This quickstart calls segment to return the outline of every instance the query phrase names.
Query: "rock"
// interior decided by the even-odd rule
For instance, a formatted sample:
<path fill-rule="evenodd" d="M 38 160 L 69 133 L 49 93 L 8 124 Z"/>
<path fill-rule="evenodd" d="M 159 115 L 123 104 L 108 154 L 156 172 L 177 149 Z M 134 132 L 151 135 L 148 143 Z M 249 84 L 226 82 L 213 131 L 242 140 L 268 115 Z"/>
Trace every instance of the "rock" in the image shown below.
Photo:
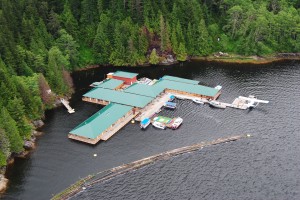
<path fill-rule="evenodd" d="M 37 128 L 39 128 L 43 126 L 44 126 L 44 122 L 41 120 L 35 120 L 37 121 L 33 121 L 33 125 Z"/>
<path fill-rule="evenodd" d="M 32 134 L 34 137 L 38 137 L 42 135 L 44 133 L 42 132 L 41 132 L 34 130 Z"/>
<path fill-rule="evenodd" d="M 4 192 L 6 190 L 8 182 L 8 178 L 7 180 L 3 175 L 0 174 L 0 192 Z"/>
<path fill-rule="evenodd" d="M 27 150 L 33 149 L 35 147 L 35 143 L 32 141 L 25 141 L 23 146 L 25 146 L 23 147 Z"/>

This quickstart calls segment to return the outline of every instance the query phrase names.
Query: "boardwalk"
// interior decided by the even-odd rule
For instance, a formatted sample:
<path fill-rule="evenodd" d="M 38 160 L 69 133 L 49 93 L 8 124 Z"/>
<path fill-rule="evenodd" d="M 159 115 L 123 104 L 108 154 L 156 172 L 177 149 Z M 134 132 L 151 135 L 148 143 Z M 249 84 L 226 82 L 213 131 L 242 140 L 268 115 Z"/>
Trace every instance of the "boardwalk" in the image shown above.
<path fill-rule="evenodd" d="M 62 104 L 66 107 L 69 113 L 73 113 L 76 111 L 74 109 L 69 106 L 69 102 L 66 100 L 62 98 L 60 100 Z"/>
<path fill-rule="evenodd" d="M 121 120 L 116 124 L 112 127 L 108 129 L 104 132 L 102 133 L 100 138 L 105 141 L 109 139 L 111 137 L 123 127 L 133 119 L 138 113 L 132 114 L 134 113 L 132 113 L 128 115 L 123 119 Z"/>
<path fill-rule="evenodd" d="M 155 99 L 155 100 L 140 111 L 141 114 L 136 117 L 135 120 L 140 121 L 141 121 L 146 118 L 151 118 L 155 113 L 157 111 L 169 100 L 171 94 L 167 94 L 165 93 Z"/>

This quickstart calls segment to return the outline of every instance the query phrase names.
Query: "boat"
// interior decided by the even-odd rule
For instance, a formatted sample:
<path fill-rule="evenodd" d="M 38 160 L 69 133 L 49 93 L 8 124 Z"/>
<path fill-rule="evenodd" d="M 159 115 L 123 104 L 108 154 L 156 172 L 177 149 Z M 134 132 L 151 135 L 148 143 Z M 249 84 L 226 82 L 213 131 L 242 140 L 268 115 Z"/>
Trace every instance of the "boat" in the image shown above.
<path fill-rule="evenodd" d="M 193 99 L 192 100 L 192 101 L 198 104 L 204 104 L 204 102 L 202 100 L 195 98 Z"/>
<path fill-rule="evenodd" d="M 222 86 L 221 85 L 217 85 L 215 88 L 215 89 L 220 90 L 222 89 Z"/>
<path fill-rule="evenodd" d="M 143 119 L 140 123 L 140 125 L 141 129 L 145 129 L 149 126 L 150 122 L 150 119 L 148 118 Z"/>
<path fill-rule="evenodd" d="M 179 117 L 177 117 L 173 122 L 171 126 L 171 130 L 172 128 L 174 130 L 179 128 L 183 121 L 183 119 Z"/>
<path fill-rule="evenodd" d="M 170 102 L 166 102 L 164 105 L 164 107 L 171 109 L 175 109 L 176 107 L 176 103 Z"/>
<path fill-rule="evenodd" d="M 174 95 L 170 95 L 169 100 L 167 101 L 172 102 L 175 98 L 175 96 Z"/>
<path fill-rule="evenodd" d="M 183 96 L 179 95 L 175 95 L 176 98 L 181 100 L 185 100 L 186 98 Z"/>
<path fill-rule="evenodd" d="M 208 102 L 209 104 L 210 105 L 214 107 L 219 108 L 225 109 L 227 107 L 225 105 L 220 103 L 220 102 L 213 100 L 212 100 Z"/>
<path fill-rule="evenodd" d="M 155 121 L 151 124 L 155 127 L 160 129 L 164 129 L 162 130 L 166 129 L 166 126 L 162 123 Z"/>
<path fill-rule="evenodd" d="M 249 97 L 238 96 L 240 97 L 238 98 L 245 100 L 245 102 L 247 106 L 247 108 L 251 109 L 256 107 L 260 104 L 258 103 L 265 103 L 265 104 L 269 103 L 269 101 L 263 100 L 261 100 L 257 99 L 257 97 L 253 95 L 249 95 Z"/>

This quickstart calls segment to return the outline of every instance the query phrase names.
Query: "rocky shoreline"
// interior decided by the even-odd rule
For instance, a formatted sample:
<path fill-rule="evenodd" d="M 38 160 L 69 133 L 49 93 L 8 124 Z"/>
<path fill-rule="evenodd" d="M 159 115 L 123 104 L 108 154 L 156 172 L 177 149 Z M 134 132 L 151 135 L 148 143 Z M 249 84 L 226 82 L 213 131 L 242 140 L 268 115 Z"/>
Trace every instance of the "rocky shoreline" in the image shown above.
<path fill-rule="evenodd" d="M 32 121 L 32 125 L 34 126 L 34 130 L 32 131 L 31 138 L 27 140 L 24 141 L 24 146 L 23 144 L 24 149 L 25 150 L 17 154 L 15 154 L 15 153 L 11 155 L 7 162 L 7 165 L 1 169 L 0 170 L 0 193 L 4 193 L 8 186 L 9 181 L 5 176 L 6 171 L 8 166 L 13 164 L 15 158 L 26 158 L 36 147 L 36 141 L 38 137 L 42 136 L 43 132 L 38 131 L 45 125 L 41 118 L 38 120 Z M 62 105 L 59 99 L 60 98 L 57 98 L 54 103 L 52 108 L 56 108 Z M 70 97 L 65 97 L 66 99 L 70 99 Z"/>
<path fill-rule="evenodd" d="M 0 174 L 0 193 L 4 192 L 6 190 L 8 183 L 8 179 L 5 178 L 4 175 Z"/>
<path fill-rule="evenodd" d="M 274 62 L 276 62 L 288 60 L 300 60 L 300 53 L 277 53 L 272 55 L 264 56 L 259 56 L 255 55 L 251 56 L 247 56 L 231 54 L 220 52 L 207 56 L 195 56 L 190 58 L 191 61 L 200 61 L 200 60 L 217 62 L 235 64 L 266 64 Z"/>

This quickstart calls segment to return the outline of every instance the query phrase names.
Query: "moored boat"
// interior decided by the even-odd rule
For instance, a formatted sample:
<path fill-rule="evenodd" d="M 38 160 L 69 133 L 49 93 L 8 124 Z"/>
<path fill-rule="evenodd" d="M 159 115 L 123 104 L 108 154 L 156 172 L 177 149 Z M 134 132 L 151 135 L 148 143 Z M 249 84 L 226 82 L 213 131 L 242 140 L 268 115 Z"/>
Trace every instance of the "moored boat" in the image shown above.
<path fill-rule="evenodd" d="M 208 102 L 209 104 L 210 105 L 214 107 L 219 108 L 225 109 L 226 107 L 226 105 L 220 103 L 220 102 L 213 100 L 212 100 Z"/>
<path fill-rule="evenodd" d="M 192 100 L 192 101 L 198 104 L 204 104 L 204 102 L 202 100 L 195 98 L 193 99 Z"/>
<path fill-rule="evenodd" d="M 149 126 L 150 122 L 150 119 L 148 118 L 143 119 L 140 123 L 140 125 L 141 129 L 145 129 Z"/>
<path fill-rule="evenodd" d="M 173 129 L 174 130 L 180 128 L 178 127 L 182 124 L 183 120 L 182 118 L 178 117 L 172 122 L 171 129 Z"/>
<path fill-rule="evenodd" d="M 176 98 L 181 100 L 185 100 L 186 98 L 183 96 L 179 95 L 175 95 Z"/>
<path fill-rule="evenodd" d="M 164 105 L 164 107 L 171 109 L 175 109 L 176 107 L 176 103 L 170 102 L 166 102 Z"/>
<path fill-rule="evenodd" d="M 151 124 L 155 127 L 161 129 L 166 129 L 166 127 L 163 123 L 155 121 Z"/>
<path fill-rule="evenodd" d="M 175 98 L 175 96 L 174 95 L 170 95 L 169 100 L 167 101 L 172 102 Z"/>

